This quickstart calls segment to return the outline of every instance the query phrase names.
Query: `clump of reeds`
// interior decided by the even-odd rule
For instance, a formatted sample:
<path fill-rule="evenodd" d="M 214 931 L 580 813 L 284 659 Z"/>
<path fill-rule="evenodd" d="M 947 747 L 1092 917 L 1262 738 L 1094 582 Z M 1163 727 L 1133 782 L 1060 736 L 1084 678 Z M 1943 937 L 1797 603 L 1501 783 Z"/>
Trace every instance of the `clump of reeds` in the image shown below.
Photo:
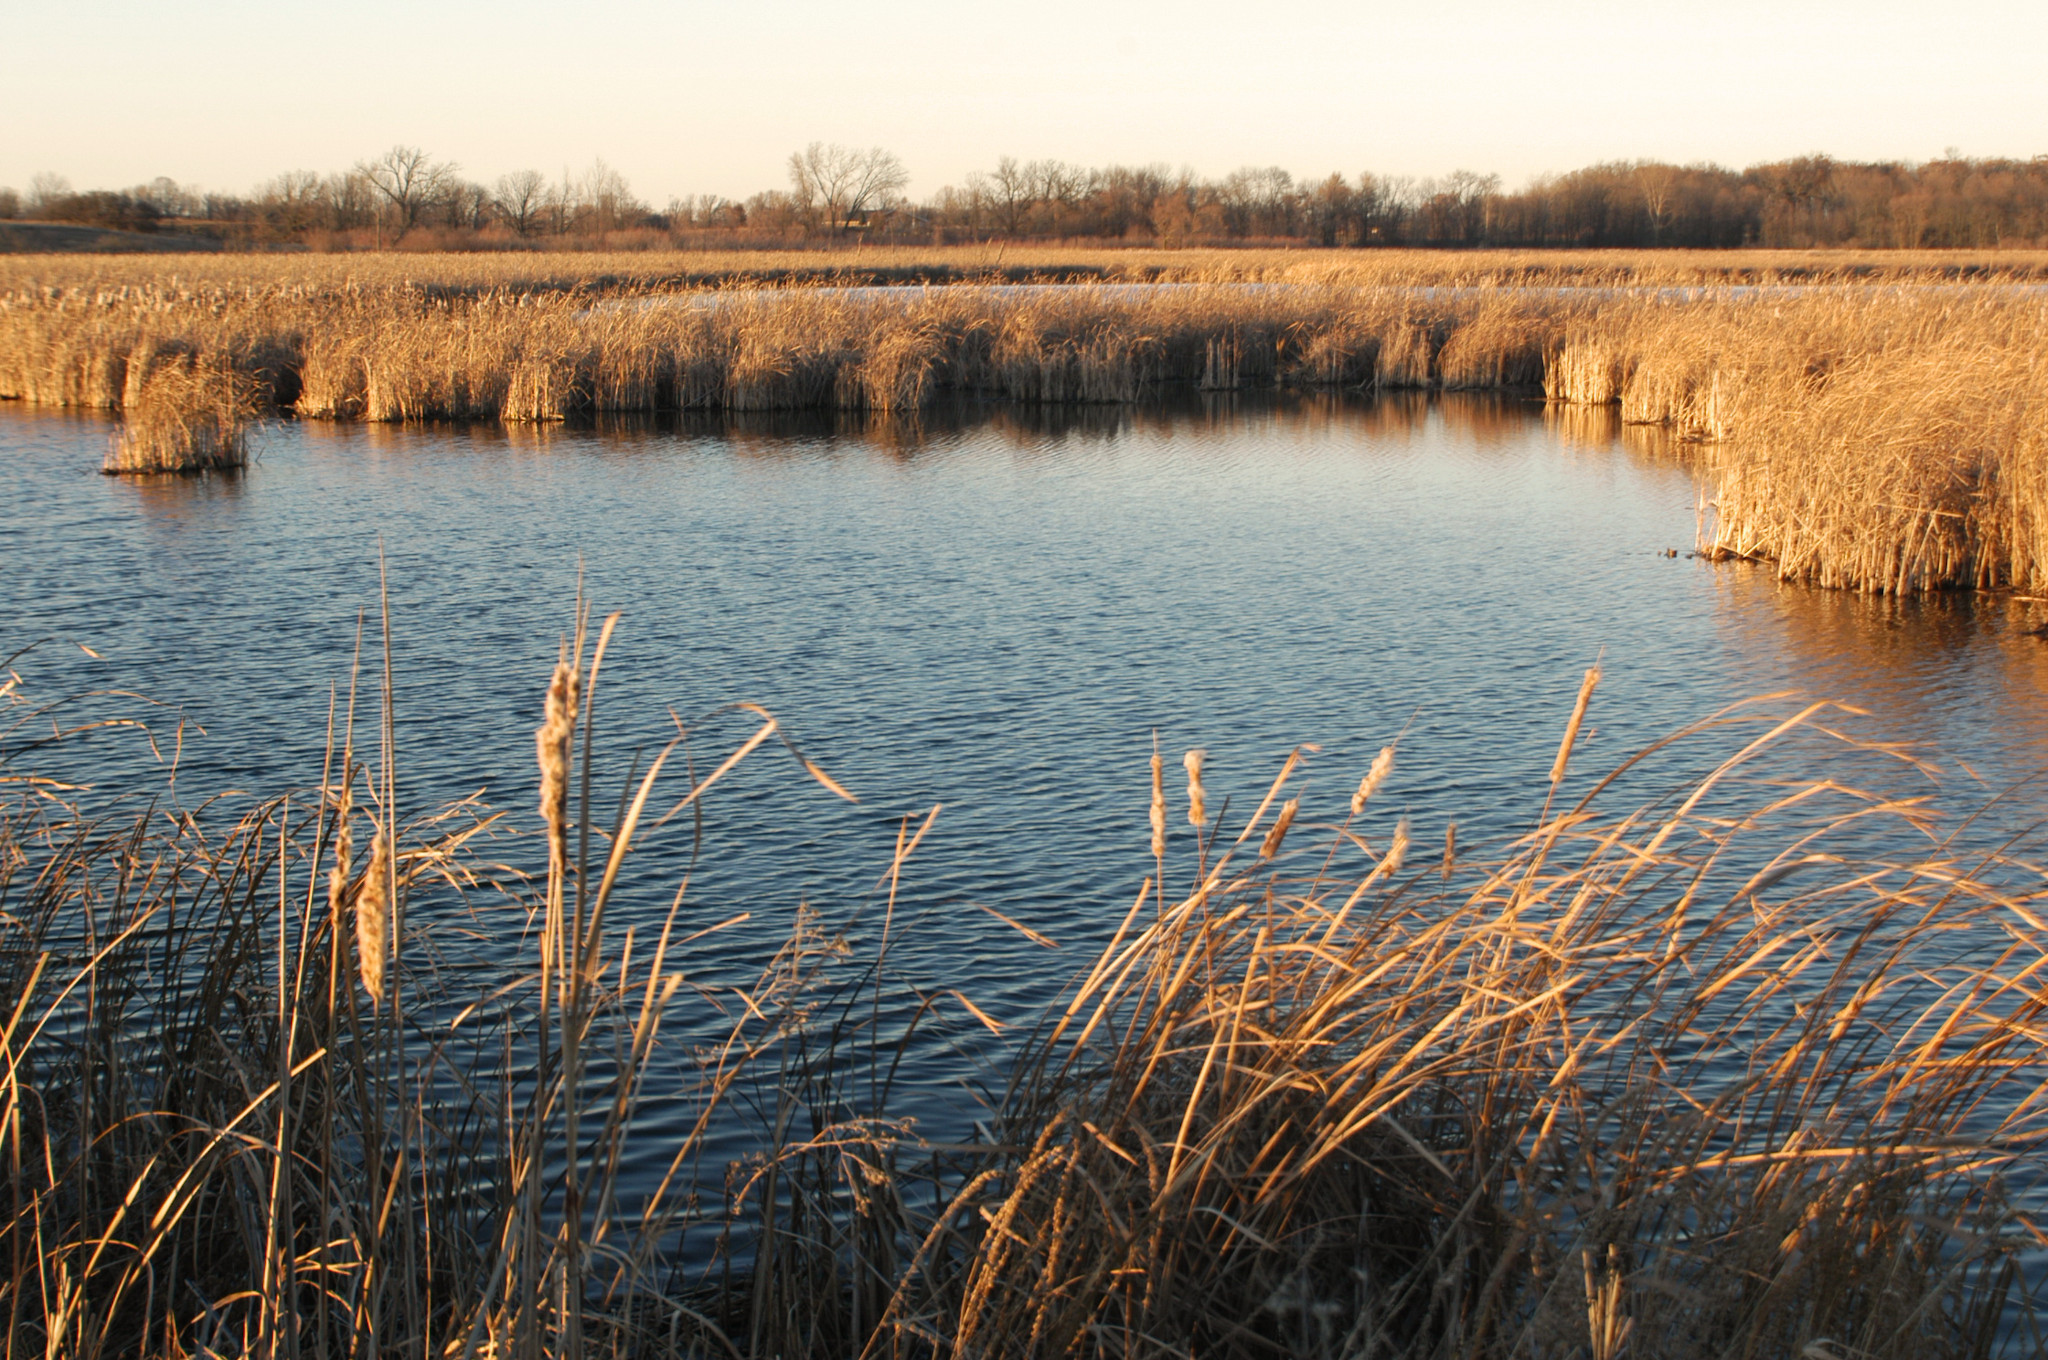
<path fill-rule="evenodd" d="M 1787 726 L 1772 724 L 1688 795 L 1611 821 L 1593 815 L 1599 787 L 1483 863 L 1462 856 L 1402 878 L 1405 827 L 1386 840 L 1357 820 L 1290 871 L 1264 868 L 1293 803 L 1250 819 L 1236 845 L 1157 918 L 1144 898 L 1023 1058 L 991 1161 L 992 1189 L 969 1186 L 950 1208 L 981 1207 L 956 1278 L 900 1304 L 898 1344 L 937 1335 L 946 1354 L 1409 1356 L 1989 1355 L 2027 1305 L 2016 1259 L 2027 1221 L 2002 1188 L 2039 1174 L 2042 1000 L 2021 980 L 2045 962 L 2036 871 L 2005 887 L 1957 870 L 1976 861 L 1930 838 L 1911 805 L 1887 805 L 1919 852 L 1856 864 L 1800 838 L 1873 808 L 1859 797 L 1808 818 L 1823 782 L 1740 817 L 1743 832 L 1784 838 L 1782 852 L 1744 856 L 1711 796 Z"/>
<path fill-rule="evenodd" d="M 255 387 L 245 374 L 226 364 L 172 351 L 128 364 L 123 426 L 102 467 L 109 474 L 183 473 L 239 470 L 247 461 L 247 435 L 256 413 Z"/>
<path fill-rule="evenodd" d="M 2020 1255 L 2039 1235 L 2019 1198 L 2042 1171 L 2047 886 L 2035 865 L 1944 841 L 1921 801 L 1853 791 L 1828 756 L 1808 783 L 1750 768 L 1803 732 L 1848 756 L 1823 705 L 1778 718 L 1742 706 L 1687 736 L 1733 754 L 1667 800 L 1608 814 L 1616 778 L 1574 787 L 1568 761 L 1593 693 L 1589 674 L 1522 832 L 1492 849 L 1447 840 L 1442 863 L 1408 869 L 1409 825 L 1378 811 L 1395 779 L 1391 745 L 1370 763 L 1347 807 L 1317 808 L 1296 753 L 1241 827 L 1206 824 L 1200 753 L 1185 758 L 1196 838 L 1176 865 L 1163 757 L 1151 769 L 1149 878 L 1105 946 L 1007 1063 L 1008 1080 L 980 1140 L 933 1144 L 879 1075 L 945 1011 L 996 1027 L 949 979 L 906 979 L 889 955 L 897 889 L 930 822 L 899 835 L 875 952 L 806 908 L 693 1069 L 658 1077 L 661 1040 L 697 1003 L 680 970 L 720 937 L 616 929 L 624 858 L 780 728 L 769 718 L 678 799 L 654 797 L 678 745 L 622 793 L 585 795 L 582 741 L 613 621 L 591 643 L 580 620 L 540 709 L 544 888 L 482 855 L 503 823 L 468 807 L 398 826 L 347 737 L 318 796 L 267 801 L 224 829 L 195 816 L 98 821 L 28 781 L 0 818 L 0 1163 L 10 1167 L 1 1295 L 17 1350 L 66 1355 L 322 1354 L 591 1355 L 1615 1356 L 1989 1356 L 2027 1325 L 2039 1292 Z M 351 957 L 349 916 L 388 874 L 390 946 Z M 427 922 L 473 911 L 502 952 L 466 958 Z M 645 1104 L 668 1104 L 657 1170 L 633 1182 Z M 368 874 L 351 877 L 360 784 L 376 834 Z M 27 750 L 0 716 L 0 772 L 14 780 Z M 615 804 L 609 825 L 586 842 L 574 828 Z M 737 1160 L 694 1170 L 715 1137 Z"/>
<path fill-rule="evenodd" d="M 1565 308 L 1536 308 L 1505 295 L 1491 300 L 1453 330 L 1436 357 L 1437 382 L 1444 390 L 1492 390 L 1542 387 L 1552 360 L 1560 345 L 1566 320 Z"/>
<path fill-rule="evenodd" d="M 605 927 L 606 902 L 655 780 L 608 830 L 606 863 L 569 851 L 561 829 L 601 645 L 587 651 L 581 626 L 548 695 L 541 744 L 550 864 L 539 900 L 526 900 L 528 878 L 475 853 L 500 820 L 467 804 L 394 826 L 388 770 L 373 780 L 353 756 L 353 701 L 317 796 L 272 798 L 222 823 L 223 806 L 122 818 L 64 801 L 65 786 L 22 766 L 48 744 L 47 707 L 25 703 L 11 674 L 0 689 L 0 867 L 0 1164 L 7 1165 L 0 1302 L 16 1352 L 72 1356 L 432 1354 L 576 1356 L 609 1349 L 683 1356 L 717 1343 L 718 1327 L 668 1290 L 678 1232 L 709 1245 L 726 1227 L 679 1195 L 627 1196 L 617 1178 L 668 1006 L 680 989 L 669 925 L 652 937 Z M 767 961 L 735 1053 L 699 1073 L 703 1087 L 675 1095 L 707 1119 L 746 1067 L 748 1043 L 768 1044 L 806 998 L 785 954 Z M 503 950 L 453 959 L 418 922 L 457 923 L 466 912 Z M 749 743 L 687 790 L 685 807 L 777 728 L 768 718 Z M 355 822 L 368 810 L 374 836 L 368 867 L 355 873 Z M 518 942 L 535 936 L 544 944 L 537 969 Z"/>

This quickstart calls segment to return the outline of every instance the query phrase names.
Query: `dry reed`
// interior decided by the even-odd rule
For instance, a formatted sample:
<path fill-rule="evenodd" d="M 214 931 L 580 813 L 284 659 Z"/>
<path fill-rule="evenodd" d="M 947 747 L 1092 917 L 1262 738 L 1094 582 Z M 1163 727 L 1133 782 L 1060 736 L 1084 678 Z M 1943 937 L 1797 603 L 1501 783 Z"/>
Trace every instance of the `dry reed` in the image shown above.
<path fill-rule="evenodd" d="M 1162 758 L 1156 750 L 1151 759 L 1152 788 L 1149 815 L 1151 835 L 1150 840 L 1151 852 L 1156 860 L 1163 860 L 1166 850 L 1167 811 L 1164 787 L 1164 766 Z"/>
<path fill-rule="evenodd" d="M 385 993 L 385 973 L 391 933 L 391 899 L 388 886 L 392 866 L 388 839 L 382 833 L 373 837 L 371 858 L 355 898 L 355 942 L 360 981 L 373 1006 L 380 1006 Z"/>
<path fill-rule="evenodd" d="M 2020 1200 L 2042 1173 L 2047 888 L 2037 865 L 1944 841 L 1921 801 L 1853 791 L 1830 763 L 1808 782 L 1754 766 L 1801 733 L 1838 745 L 1825 705 L 1782 717 L 1741 706 L 1685 737 L 1731 754 L 1672 798 L 1611 815 L 1612 776 L 1553 810 L 1545 780 L 1524 834 L 1404 879 L 1405 821 L 1375 859 L 1356 822 L 1292 856 L 1283 841 L 1305 807 L 1299 750 L 1232 844 L 1188 864 L 1187 889 L 1140 899 L 1020 1052 L 982 1140 L 930 1144 L 876 1080 L 941 1002 L 959 993 L 901 978 L 883 940 L 867 961 L 812 911 L 741 996 L 729 1036 L 705 1049 L 668 1176 L 653 1190 L 620 1182 L 665 1025 L 691 1000 L 674 913 L 655 939 L 605 928 L 622 861 L 647 834 L 672 746 L 627 790 L 593 864 L 554 845 L 591 807 L 547 813 L 551 881 L 541 900 L 477 853 L 496 821 L 465 808 L 378 836 L 395 892 L 419 897 L 502 886 L 536 921 L 544 961 L 491 960 L 472 998 L 451 960 L 394 969 L 383 990 L 394 1024 L 364 1024 L 349 979 L 336 891 L 347 794 L 263 804 L 223 835 L 188 817 L 99 824 L 28 781 L 0 820 L 0 1137 L 10 1178 L 5 1296 L 14 1350 L 64 1356 L 1041 1356 L 1548 1357 L 1552 1355 L 1986 1357 L 2025 1342 L 2038 1284 L 2020 1273 L 2022 1247 L 2041 1238 Z M 590 646 L 580 620 L 553 679 L 539 755 L 569 789 L 582 773 L 568 675 L 586 712 L 612 625 Z M 717 1121 L 753 1118 L 753 1150 L 706 1183 L 690 1170 Z M 676 805 L 679 812 L 780 729 L 767 718 Z M 906 826 L 886 875 L 890 902 L 923 833 Z"/>

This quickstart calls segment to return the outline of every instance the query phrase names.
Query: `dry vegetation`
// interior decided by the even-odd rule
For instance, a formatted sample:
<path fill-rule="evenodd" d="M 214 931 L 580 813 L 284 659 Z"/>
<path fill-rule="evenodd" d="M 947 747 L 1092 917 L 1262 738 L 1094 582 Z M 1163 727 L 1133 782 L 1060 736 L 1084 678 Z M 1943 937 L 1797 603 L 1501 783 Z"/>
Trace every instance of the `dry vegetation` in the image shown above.
<path fill-rule="evenodd" d="M 1567 767 L 1596 677 L 1589 675 L 1523 835 L 1503 847 L 1458 849 L 1380 811 L 1397 773 L 1387 749 L 1345 806 L 1304 805 L 1297 751 L 1248 819 L 1227 826 L 1193 753 L 1185 797 L 1153 768 L 1152 873 L 1109 943 L 1021 1046 L 982 1140 L 936 1147 L 888 1094 L 904 1028 L 981 1018 L 949 979 L 905 979 L 872 928 L 844 935 L 808 913 L 753 986 L 721 996 L 684 983 L 721 944 L 682 894 L 658 933 L 617 929 L 660 908 L 613 900 L 625 857 L 740 759 L 779 735 L 770 719 L 700 779 L 669 749 L 625 796 L 581 768 L 599 657 L 579 634 L 552 677 L 538 740 L 545 867 L 526 880 L 481 855 L 504 824 L 469 807 L 401 825 L 391 800 L 390 727 L 364 752 L 343 709 L 322 789 L 260 805 L 223 833 L 190 816 L 86 817 L 29 767 L 50 719 L 5 687 L 0 766 L 13 799 L 0 823 L 0 1144 L 5 1148 L 8 1349 L 17 1356 L 975 1356 L 1658 1357 L 1975 1356 L 2027 1351 L 2034 1289 L 2019 1260 L 2047 1241 L 2023 1209 L 2042 1173 L 2044 892 L 2038 867 L 1944 842 L 1920 802 L 1751 776 L 1782 743 L 1823 737 L 1824 709 L 1774 719 L 1745 706 L 1686 736 L 1726 759 L 1678 796 L 1620 814 Z M 669 1176 L 629 1178 L 647 1100 L 690 1115 L 660 1150 Z M 448 896 L 460 888 L 504 953 L 463 961 Z M 723 1002 L 731 1029 L 676 1071 L 673 1031 Z M 730 1166 L 704 1165 L 711 1133 L 743 1124 L 750 1144 Z M 921 835 L 908 824 L 884 876 L 889 907 Z"/>
<path fill-rule="evenodd" d="M 663 289 L 741 284 L 1082 281 L 1276 282 L 1416 286 L 1476 286 L 1506 284 L 1699 286 L 1780 282 L 2018 280 L 2048 278 L 2048 250 L 1477 250 L 1379 249 L 1364 251 L 1275 248 L 1122 248 L 1094 244 L 994 243 L 950 246 L 845 246 L 829 249 L 700 250 L 684 252 L 387 253 L 186 255 L 173 260 L 117 255 L 17 255 L 0 257 L 0 294 L 62 289 L 172 288 L 196 291 L 413 287 L 431 291 L 602 291 L 628 286 Z"/>
<path fill-rule="evenodd" d="M 554 421 L 582 413 L 833 408 L 913 414 L 945 391 L 1022 402 L 1130 402 L 1171 383 L 1224 391 L 1277 383 L 1337 387 L 1541 390 L 1555 403 L 1618 404 L 1624 421 L 1667 426 L 1693 443 L 1716 506 L 1704 550 L 1775 562 L 1784 577 L 1867 591 L 1910 593 L 1953 585 L 2048 591 L 2048 471 L 2043 470 L 2042 296 L 2025 286 L 2036 259 L 1799 254 L 1318 254 L 1283 252 L 1066 252 L 1045 250 L 676 257 L 244 257 L 183 261 L 23 259 L 0 264 L 0 397 L 128 412 L 129 431 L 108 470 L 230 465 L 239 459 L 242 423 L 259 408 L 332 419 Z M 922 281 L 951 284 L 858 292 L 800 284 Z M 1051 290 L 1009 286 L 1037 278 L 1085 282 Z"/>

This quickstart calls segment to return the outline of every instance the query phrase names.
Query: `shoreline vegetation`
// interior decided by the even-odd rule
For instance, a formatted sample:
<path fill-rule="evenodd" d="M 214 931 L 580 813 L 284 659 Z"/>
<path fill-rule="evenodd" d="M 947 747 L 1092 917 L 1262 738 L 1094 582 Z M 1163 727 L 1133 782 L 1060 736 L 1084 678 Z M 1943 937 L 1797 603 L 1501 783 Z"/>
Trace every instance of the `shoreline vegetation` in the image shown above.
<path fill-rule="evenodd" d="M 1305 799 L 1299 748 L 1255 804 L 1205 784 L 1201 752 L 1152 764 L 1149 831 L 1134 799 L 1128 912 L 1039 1021 L 985 1015 L 951 978 L 911 978 L 891 954 L 891 920 L 929 819 L 907 818 L 863 920 L 804 910 L 751 986 L 705 987 L 706 956 L 734 949 L 693 900 L 623 901 L 621 866 L 741 760 L 777 757 L 778 723 L 746 705 L 690 729 L 728 758 L 689 764 L 673 746 L 627 784 L 587 764 L 596 680 L 617 616 L 591 636 L 580 621 L 545 689 L 538 831 L 469 804 L 403 820 L 394 805 L 388 642 L 381 721 L 371 694 L 339 700 L 319 787 L 192 815 L 171 802 L 126 816 L 81 811 L 45 707 L 0 681 L 0 1037 L 9 1353 L 80 1357 L 790 1357 L 1283 1356 L 1338 1360 L 1863 1356 L 1889 1360 L 2033 1353 L 2043 1138 L 2045 897 L 2036 865 L 1946 841 L 1924 799 L 1851 789 L 1852 756 L 1911 774 L 1910 754 L 1844 737 L 1833 709 L 1739 705 L 1599 779 L 1571 767 L 1599 674 L 1588 672 L 1522 836 L 1488 848 L 1385 812 L 1402 778 L 1391 746 L 1335 798 Z M 979 1137 L 934 1144 L 893 1089 L 903 1045 L 937 1028 L 996 1029 L 1015 1022 Z M 1664 759 L 1708 775 L 1639 807 L 1609 806 Z M 1818 746 L 1823 777 L 1780 778 L 1773 757 Z M 680 1048 L 674 1031 L 718 1012 L 725 1038 Z M 850 796 L 791 745 L 792 775 Z M 461 967 L 465 934 L 507 950 Z"/>
<path fill-rule="evenodd" d="M 691 410 L 852 409 L 910 419 L 943 392 L 1013 402 L 1129 402 L 1174 384 L 1224 392 L 1271 386 L 1540 392 L 1550 403 L 1617 406 L 1623 421 L 1672 430 L 1709 490 L 1699 547 L 1708 557 L 1770 561 L 1783 579 L 1901 596 L 1950 586 L 2048 593 L 2048 382 L 2037 361 L 2047 301 L 2029 284 L 2031 256 L 1998 282 L 1955 282 L 1966 261 L 1863 256 L 1823 263 L 1766 254 L 1534 254 L 1052 253 L 972 282 L 887 288 L 920 273 L 964 280 L 998 267 L 983 251 L 885 256 L 869 261 L 827 255 L 812 263 L 747 256 L 650 264 L 652 257 L 383 257 L 364 267 L 345 257 L 212 257 L 198 262 L 54 257 L 0 261 L 0 398 L 124 413 L 109 472 L 237 467 L 255 419 L 556 421 L 589 414 Z"/>
<path fill-rule="evenodd" d="M 38 174 L 24 195 L 0 185 L 0 249 L 488 251 L 800 249 L 853 242 L 924 247 L 975 242 L 1090 242 L 1098 247 L 1251 245 L 1331 248 L 1660 249 L 1810 248 L 1974 249 L 2048 246 L 2048 159 L 1970 158 L 1951 152 L 1931 162 L 1851 162 L 1815 154 L 1743 168 L 1641 161 L 1597 164 L 1507 189 L 1499 177 L 1462 169 L 1441 177 L 1338 173 L 1301 179 L 1279 166 L 1245 166 L 1213 180 L 1160 164 L 1093 166 L 1009 157 L 913 201 L 908 168 L 889 150 L 812 142 L 785 162 L 787 189 L 767 189 L 740 201 L 707 193 L 672 198 L 658 211 L 602 160 L 555 180 L 528 168 L 486 184 L 466 179 L 459 165 L 404 144 L 334 174 L 291 169 L 245 195 L 208 191 L 164 177 L 125 189 L 76 192 L 60 174 Z"/>

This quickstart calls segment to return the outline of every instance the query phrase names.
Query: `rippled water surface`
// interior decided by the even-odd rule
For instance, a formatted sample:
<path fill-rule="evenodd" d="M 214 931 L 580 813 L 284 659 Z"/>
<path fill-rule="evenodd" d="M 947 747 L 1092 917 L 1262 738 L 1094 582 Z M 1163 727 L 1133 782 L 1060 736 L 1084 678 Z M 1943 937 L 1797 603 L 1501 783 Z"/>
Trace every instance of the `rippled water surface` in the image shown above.
<path fill-rule="evenodd" d="M 1215 787 L 1254 800 L 1291 746 L 1316 742 L 1306 806 L 1337 808 L 1376 748 L 1399 735 L 1402 767 L 1387 806 L 1428 828 L 1525 820 L 1584 666 L 1605 659 L 1584 768 L 1608 763 L 1734 699 L 1789 687 L 1870 706 L 1880 732 L 1927 742 L 1946 756 L 1955 795 L 2026 776 L 2048 761 L 2048 644 L 2023 632 L 2025 603 L 1893 605 L 1775 585 L 1763 571 L 1659 555 L 1692 545 L 1699 492 L 1682 464 L 1595 421 L 1560 425 L 1526 402 L 1277 402 L 935 418 L 921 429 L 780 421 L 591 430 L 280 425 L 262 436 L 259 463 L 241 479 L 143 483 L 96 476 L 105 423 L 0 406 L 0 538 L 9 643 L 57 638 L 18 663 L 39 694 L 114 687 L 147 694 L 160 733 L 187 716 L 182 789 L 270 788 L 316 780 L 330 685 L 345 685 L 357 611 L 376 608 L 380 543 L 392 590 L 403 770 L 413 806 L 474 790 L 522 810 L 532 803 L 531 737 L 547 672 L 577 593 L 625 615 L 600 693 L 601 747 L 623 765 L 681 716 L 741 698 L 765 705 L 863 803 L 848 809 L 777 758 L 756 758 L 711 810 L 707 893 L 769 914 L 810 898 L 847 904 L 881 869 L 903 813 L 945 805 L 916 878 L 926 901 L 978 900 L 1085 937 L 1144 874 L 1149 752 L 1207 747 Z M 102 740 L 90 758 L 109 777 L 149 754 L 135 741 Z M 706 733 L 699 756 L 748 729 L 729 723 Z"/>
<path fill-rule="evenodd" d="M 599 691 L 600 792 L 612 798 L 637 750 L 666 739 L 671 723 L 737 699 L 764 704 L 862 803 L 837 802 L 771 746 L 710 799 L 702 868 L 685 915 L 695 924 L 754 913 L 718 946 L 717 961 L 758 960 L 806 900 L 843 917 L 870 899 L 904 815 L 944 806 L 907 879 L 908 967 L 971 992 L 991 1012 L 1025 1016 L 1106 932 L 1152 866 L 1146 847 L 1150 752 L 1208 749 L 1213 796 L 1243 815 L 1296 744 L 1312 743 L 1303 815 L 1337 815 L 1373 752 L 1399 737 L 1401 762 L 1366 834 L 1408 815 L 1425 845 L 1455 816 L 1465 836 L 1514 830 L 1532 816 L 1581 672 L 1598 657 L 1606 669 L 1578 769 L 1592 771 L 1738 698 L 1787 688 L 1867 705 L 1871 732 L 1932 743 L 1952 802 L 1972 805 L 2048 762 L 2048 652 L 2023 601 L 1876 602 L 1777 586 L 1763 570 L 1690 560 L 1699 493 L 1683 464 L 1594 417 L 1563 421 L 1526 402 L 1416 399 L 1231 402 L 1049 414 L 1014 410 L 935 416 L 921 427 L 762 421 L 580 429 L 274 426 L 245 477 L 186 482 L 113 481 L 95 473 L 110 430 L 103 421 L 0 407 L 0 583 L 10 644 L 55 638 L 16 663 L 37 693 L 137 690 L 161 739 L 185 719 L 179 797 L 316 781 L 332 686 L 345 686 L 358 611 L 376 612 L 380 543 L 390 578 L 404 802 L 415 809 L 477 790 L 531 828 L 533 736 L 545 680 L 577 594 L 625 615 Z M 632 862 L 628 915 L 664 914 L 681 874 L 688 838 L 671 829 Z M 67 772 L 119 785 L 149 773 L 150 748 L 112 732 L 66 754 Z M 989 905 L 1063 942 L 1059 955 L 1040 952 L 974 906 Z M 720 721 L 695 739 L 699 761 L 745 735 L 752 720 Z M 2024 787 L 2004 815 L 2023 823 L 2043 801 Z M 531 865 L 540 851 L 523 837 L 496 852 Z"/>
<path fill-rule="evenodd" d="M 178 754 L 177 799 L 313 784 L 362 611 L 375 649 L 380 550 L 389 574 L 402 803 L 415 811 L 473 792 L 515 813 L 493 856 L 537 867 L 531 729 L 579 586 L 598 611 L 626 610 L 598 694 L 599 797 L 614 800 L 634 761 L 689 720 L 698 763 L 752 731 L 753 717 L 693 723 L 729 699 L 764 704 L 861 803 L 834 800 L 770 745 L 714 794 L 683 924 L 751 920 L 687 951 L 692 978 L 744 977 L 781 941 L 804 901 L 872 930 L 875 889 L 905 816 L 943 806 L 904 883 L 900 967 L 1011 1020 L 1027 1020 L 1110 930 L 1146 876 L 1150 752 L 1210 751 L 1210 797 L 1242 819 L 1293 747 L 1317 742 L 1301 783 L 1306 818 L 1339 817 L 1372 753 L 1399 738 L 1398 770 L 1363 826 L 1379 839 L 1405 814 L 1428 847 L 1454 816 L 1466 845 L 1531 823 L 1583 669 L 1606 669 L 1575 769 L 1581 778 L 1740 698 L 1781 689 L 1863 705 L 1867 735 L 1919 741 L 1938 759 L 1939 785 L 1905 765 L 1865 762 L 1876 776 L 1966 810 L 2012 788 L 1986 832 L 2033 823 L 2045 802 L 2031 780 L 2048 762 L 2048 643 L 2030 632 L 2042 603 L 1986 598 L 1892 604 L 1780 586 L 1762 568 L 1693 561 L 1699 487 L 1680 459 L 1596 414 L 1549 414 L 1520 400 L 1197 401 L 1140 410 L 953 412 L 919 426 L 768 420 L 596 428 L 273 426 L 246 476 L 200 481 L 125 481 L 96 474 L 109 423 L 0 406 L 0 561 L 7 649 L 51 638 L 13 664 L 37 695 L 120 689 L 81 710 L 146 717 L 159 743 L 111 730 L 51 755 L 53 770 L 119 790 L 163 784 L 158 755 Z M 645 925 L 668 912 L 691 847 L 679 822 L 631 859 L 620 916 Z M 970 1108 L 939 1093 L 962 1065 L 913 1061 L 906 1071 L 935 1130 Z M 1709 748 L 1674 755 L 1627 794 L 1659 792 L 1704 767 Z M 682 1113 L 656 1109 L 645 1122 L 656 1177 Z M 1064 946 L 1043 951 L 976 907 L 1005 912 Z M 1176 773 L 1176 855 L 1189 849 Z"/>

